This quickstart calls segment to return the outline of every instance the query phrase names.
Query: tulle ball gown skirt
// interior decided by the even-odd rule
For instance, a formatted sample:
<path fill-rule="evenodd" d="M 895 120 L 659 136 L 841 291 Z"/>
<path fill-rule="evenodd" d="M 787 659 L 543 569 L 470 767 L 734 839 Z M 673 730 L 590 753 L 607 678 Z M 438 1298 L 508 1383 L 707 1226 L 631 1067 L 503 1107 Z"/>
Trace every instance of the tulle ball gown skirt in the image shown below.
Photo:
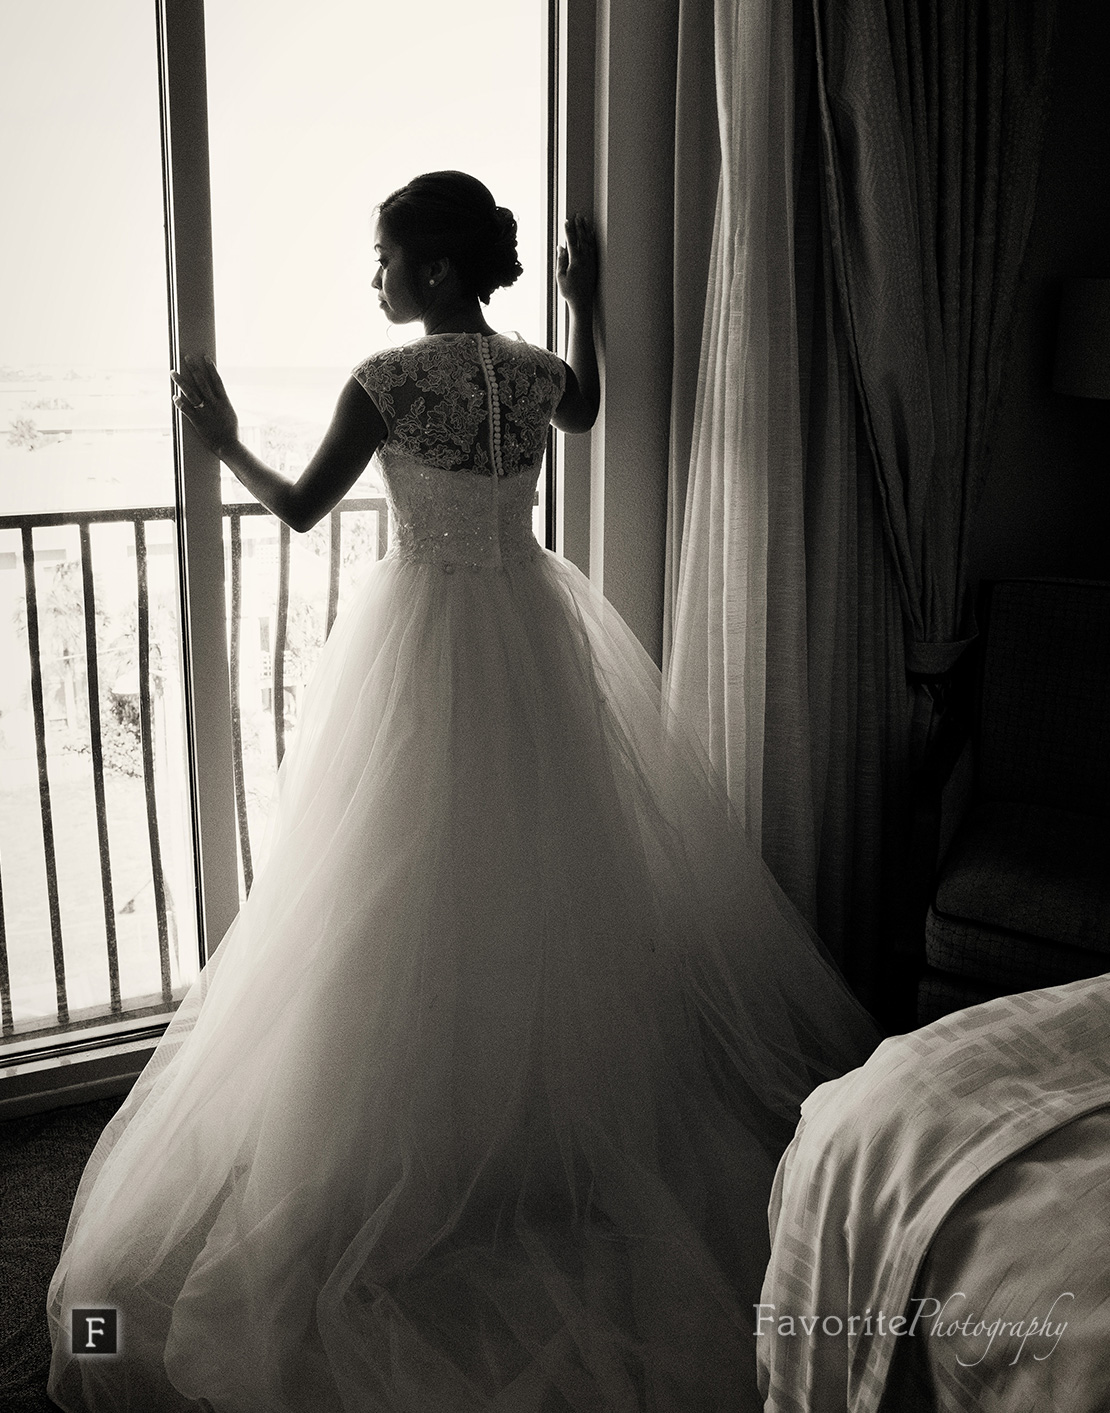
<path fill-rule="evenodd" d="M 876 1036 L 746 842 L 693 742 L 661 711 L 659 673 L 616 613 L 573 566 L 544 551 L 531 562 L 475 572 L 388 557 L 372 570 L 327 643 L 278 783 L 265 860 L 246 905 L 186 996 L 158 1048 L 97 1144 L 82 1178 L 47 1304 L 54 1349 L 48 1393 L 62 1409 L 118 1413 L 210 1409 L 222 1413 L 705 1413 L 757 1409 L 752 1315 L 767 1257 L 766 1206 L 775 1163 L 811 1086 L 862 1061 Z M 118 1310 L 118 1356 L 70 1355 L 69 1314 L 75 1306 Z"/>

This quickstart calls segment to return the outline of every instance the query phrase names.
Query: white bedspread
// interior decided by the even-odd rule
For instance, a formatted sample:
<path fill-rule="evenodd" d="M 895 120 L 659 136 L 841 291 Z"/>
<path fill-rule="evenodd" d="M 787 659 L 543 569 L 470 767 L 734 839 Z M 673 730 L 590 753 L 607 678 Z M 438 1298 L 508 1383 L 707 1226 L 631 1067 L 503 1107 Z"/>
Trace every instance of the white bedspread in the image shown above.
<path fill-rule="evenodd" d="M 893 1357 L 907 1339 L 931 1341 L 912 1350 L 918 1367 L 927 1367 L 943 1409 L 1064 1409 L 1074 1413 L 1110 1409 L 1103 1364 L 1110 1363 L 1110 1229 L 1106 1114 L 1110 1101 L 1110 981 L 1109 976 L 991 1001 L 883 1043 L 863 1067 L 814 1091 L 803 1107 L 798 1133 L 779 1165 L 770 1210 L 773 1247 L 762 1297 L 756 1349 L 766 1413 L 875 1413 L 882 1401 Z M 948 1328 L 958 1318 L 974 1315 L 965 1333 Z M 1026 1322 L 1016 1339 L 1000 1321 Z M 1039 1322 L 1012 1365 L 1031 1319 Z M 988 1355 L 989 1327 L 1000 1322 Z"/>

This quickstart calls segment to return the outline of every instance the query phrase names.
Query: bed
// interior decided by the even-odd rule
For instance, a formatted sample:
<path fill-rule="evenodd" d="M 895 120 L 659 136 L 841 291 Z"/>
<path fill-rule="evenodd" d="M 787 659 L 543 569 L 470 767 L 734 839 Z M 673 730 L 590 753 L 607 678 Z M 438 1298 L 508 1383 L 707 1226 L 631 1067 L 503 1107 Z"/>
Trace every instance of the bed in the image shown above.
<path fill-rule="evenodd" d="M 883 1042 L 864 1066 L 815 1090 L 803 1106 L 801 1124 L 778 1168 L 769 1213 L 773 1249 L 757 1315 L 757 1360 L 766 1413 L 967 1413 L 1030 1413 L 1034 1410 L 1104 1413 L 1110 1408 L 1110 975 L 992 1000 Z"/>

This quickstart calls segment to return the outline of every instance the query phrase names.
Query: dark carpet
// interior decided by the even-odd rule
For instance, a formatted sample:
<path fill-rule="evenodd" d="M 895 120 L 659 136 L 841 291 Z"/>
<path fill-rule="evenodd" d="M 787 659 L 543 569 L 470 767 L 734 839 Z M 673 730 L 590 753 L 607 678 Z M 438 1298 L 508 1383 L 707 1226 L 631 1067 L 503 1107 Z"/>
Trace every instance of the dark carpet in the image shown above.
<path fill-rule="evenodd" d="M 48 1284 L 55 1269 L 80 1176 L 101 1132 L 122 1102 L 121 1096 L 0 1122 L 0 1413 L 59 1413 L 45 1393 L 51 1348 L 45 1310 Z"/>

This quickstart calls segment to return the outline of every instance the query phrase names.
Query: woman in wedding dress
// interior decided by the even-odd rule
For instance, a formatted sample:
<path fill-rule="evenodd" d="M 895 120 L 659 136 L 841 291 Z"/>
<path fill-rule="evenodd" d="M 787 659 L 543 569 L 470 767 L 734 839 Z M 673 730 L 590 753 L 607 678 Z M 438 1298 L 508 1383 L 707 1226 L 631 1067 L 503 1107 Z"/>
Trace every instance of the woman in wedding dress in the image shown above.
<path fill-rule="evenodd" d="M 768 1254 L 766 1210 L 775 1165 L 812 1087 L 862 1062 L 879 1037 L 750 845 L 695 740 L 663 708 L 659 672 L 616 612 L 574 566 L 536 544 L 530 518 L 548 426 L 587 431 L 600 403 L 592 320 L 596 265 L 591 228 L 570 220 L 557 276 L 572 317 L 568 360 L 492 330 L 482 307 L 518 274 L 514 220 L 473 177 L 433 172 L 393 194 L 378 208 L 376 290 L 391 322 L 423 321 L 425 337 L 371 356 L 352 372 L 322 445 L 296 483 L 267 468 L 238 441 L 235 414 L 211 363 L 186 362 L 175 401 L 203 439 L 266 506 L 299 531 L 326 515 L 377 454 L 391 504 L 395 535 L 328 637 L 278 782 L 266 858 L 238 918 L 204 968 L 87 1162 L 49 1292 L 52 1400 L 67 1411 L 253 1413 L 735 1413 L 757 1408 L 753 1312 Z M 72 1310 L 116 1309 L 118 1354 L 71 1354 Z"/>

